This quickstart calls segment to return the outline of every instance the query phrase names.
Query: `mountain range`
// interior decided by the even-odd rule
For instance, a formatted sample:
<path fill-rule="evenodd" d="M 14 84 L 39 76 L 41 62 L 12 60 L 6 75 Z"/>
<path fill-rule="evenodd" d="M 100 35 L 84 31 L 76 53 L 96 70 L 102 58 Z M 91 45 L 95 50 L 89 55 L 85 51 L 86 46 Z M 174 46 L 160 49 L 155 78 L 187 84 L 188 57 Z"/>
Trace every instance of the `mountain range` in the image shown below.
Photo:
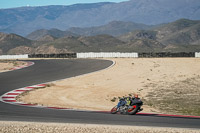
<path fill-rule="evenodd" d="M 15 34 L 0 33 L 0 54 L 34 54 L 55 53 L 78 52 L 196 52 L 200 51 L 200 20 L 179 19 L 179 20 L 170 23 L 149 27 L 142 26 L 141 29 L 134 29 L 130 32 L 126 26 L 121 26 L 127 24 L 127 22 L 114 22 L 114 28 L 112 25 L 113 23 L 109 23 L 105 25 L 94 27 L 86 28 L 79 28 L 83 31 L 82 34 L 84 35 L 78 35 L 72 32 L 74 30 L 68 31 L 62 31 L 57 29 L 45 30 L 37 30 L 27 36 L 28 38 L 23 37 Z M 116 36 L 108 34 L 106 29 L 114 31 L 118 31 Z M 102 28 L 106 34 L 100 34 L 103 32 L 98 32 Z"/>
<path fill-rule="evenodd" d="M 131 22 L 115 21 L 113 21 L 105 25 L 90 27 L 87 28 L 73 27 L 65 31 L 60 30 L 53 28 L 55 29 L 46 30 L 48 29 L 43 29 L 37 30 L 31 33 L 26 36 L 27 38 L 33 40 L 37 40 L 41 38 L 46 35 L 50 35 L 59 38 L 59 37 L 70 36 L 93 36 L 97 35 L 106 34 L 114 36 L 118 36 L 132 31 L 139 30 L 146 30 L 154 27 L 156 26 L 150 26 L 142 24 Z"/>
<path fill-rule="evenodd" d="M 76 27 L 84 28 L 104 25 L 110 22 L 115 21 L 119 21 L 141 23 L 147 25 L 155 25 L 165 23 L 167 23 L 183 18 L 195 20 L 200 20 L 200 0 L 130 0 L 124 2 L 116 3 L 106 2 L 102 3 L 84 4 L 78 4 L 67 6 L 53 6 L 25 7 L 6 9 L 0 9 L 0 31 L 7 33 L 13 33 L 25 36 L 36 30 L 45 29 L 51 29 L 55 28 L 63 31 L 67 30 L 80 33 L 85 34 L 91 35 L 92 30 L 90 33 L 85 33 L 85 31 Z"/>

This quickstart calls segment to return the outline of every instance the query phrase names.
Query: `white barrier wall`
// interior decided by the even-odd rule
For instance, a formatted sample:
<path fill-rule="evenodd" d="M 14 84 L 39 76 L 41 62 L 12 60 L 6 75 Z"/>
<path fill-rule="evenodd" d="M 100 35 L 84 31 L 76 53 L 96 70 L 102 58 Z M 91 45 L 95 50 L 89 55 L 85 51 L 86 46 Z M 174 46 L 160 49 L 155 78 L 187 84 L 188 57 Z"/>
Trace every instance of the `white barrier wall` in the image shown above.
<path fill-rule="evenodd" d="M 28 54 L 24 55 L 0 55 L 0 59 L 27 59 L 28 58 Z"/>
<path fill-rule="evenodd" d="M 138 53 L 120 53 L 118 52 L 116 53 L 112 52 L 114 53 L 110 52 L 104 52 L 98 53 L 90 52 L 88 53 L 77 53 L 77 58 L 138 58 Z"/>
<path fill-rule="evenodd" d="M 200 52 L 196 52 L 195 55 L 196 58 L 200 58 Z"/>

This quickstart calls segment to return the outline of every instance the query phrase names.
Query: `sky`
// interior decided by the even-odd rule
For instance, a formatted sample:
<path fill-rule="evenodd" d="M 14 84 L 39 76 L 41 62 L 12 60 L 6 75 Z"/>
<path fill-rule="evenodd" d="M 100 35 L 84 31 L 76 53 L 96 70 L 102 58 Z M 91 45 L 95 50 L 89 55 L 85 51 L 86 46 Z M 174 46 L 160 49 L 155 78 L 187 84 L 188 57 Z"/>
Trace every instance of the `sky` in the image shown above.
<path fill-rule="evenodd" d="M 24 6 L 38 6 L 55 5 L 70 5 L 80 3 L 89 3 L 106 2 L 117 2 L 128 1 L 126 0 L 0 0 L 0 6 L 1 10 L 3 7 L 4 9 L 7 8 L 21 7 Z"/>

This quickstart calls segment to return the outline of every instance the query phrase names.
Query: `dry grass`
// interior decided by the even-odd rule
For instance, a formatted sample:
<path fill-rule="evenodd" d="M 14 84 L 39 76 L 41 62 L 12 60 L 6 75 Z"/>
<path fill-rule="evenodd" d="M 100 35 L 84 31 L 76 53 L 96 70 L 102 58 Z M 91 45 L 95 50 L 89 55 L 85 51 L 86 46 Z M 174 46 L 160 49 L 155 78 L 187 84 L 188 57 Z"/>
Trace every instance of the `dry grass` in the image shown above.
<path fill-rule="evenodd" d="M 186 114 L 187 115 L 200 115 L 200 76 L 196 76 L 192 78 L 188 78 L 185 80 L 174 82 L 166 82 L 168 81 L 163 82 L 153 83 L 146 85 L 146 87 L 152 87 L 155 89 L 147 95 L 144 100 L 145 100 L 145 103 L 158 109 L 161 110 L 166 113 Z"/>
<path fill-rule="evenodd" d="M 18 66 L 22 66 L 26 64 L 26 62 L 13 60 L 0 60 L 0 72 L 4 72 L 9 70 L 13 68 Z"/>

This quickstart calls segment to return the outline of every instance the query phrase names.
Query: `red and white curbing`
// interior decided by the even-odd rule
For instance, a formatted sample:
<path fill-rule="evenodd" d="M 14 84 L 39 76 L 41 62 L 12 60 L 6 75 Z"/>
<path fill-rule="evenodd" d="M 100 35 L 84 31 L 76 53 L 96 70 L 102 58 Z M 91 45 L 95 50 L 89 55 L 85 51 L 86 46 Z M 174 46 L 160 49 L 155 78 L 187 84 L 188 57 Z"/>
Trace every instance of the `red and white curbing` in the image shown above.
<path fill-rule="evenodd" d="M 41 108 L 57 109 L 64 110 L 72 110 L 74 109 L 67 108 L 51 107 L 44 106 L 33 104 L 29 104 L 17 101 L 16 97 L 17 99 L 17 95 L 18 96 L 23 93 L 27 91 L 29 91 L 36 88 L 41 88 L 46 86 L 48 84 L 39 84 L 37 85 L 30 86 L 22 88 L 21 88 L 14 90 L 11 91 L 4 94 L 5 95 L 0 96 L 0 101 L 4 102 L 5 103 L 12 104 L 20 106 L 34 107 Z"/>
<path fill-rule="evenodd" d="M 35 88 L 39 88 L 47 86 L 44 84 L 38 84 L 40 85 L 36 85 L 27 87 L 21 88 L 14 90 L 11 91 L 6 93 L 0 97 L 0 101 L 11 104 L 15 104 L 20 105 L 24 103 L 21 102 L 17 102 L 16 98 L 18 98 L 16 97 L 23 93 L 27 91 L 29 91 Z"/>
<path fill-rule="evenodd" d="M 15 67 L 9 70 L 13 71 L 11 70 L 16 70 L 28 67 L 34 65 L 34 62 L 26 62 L 27 64 L 20 66 Z"/>

